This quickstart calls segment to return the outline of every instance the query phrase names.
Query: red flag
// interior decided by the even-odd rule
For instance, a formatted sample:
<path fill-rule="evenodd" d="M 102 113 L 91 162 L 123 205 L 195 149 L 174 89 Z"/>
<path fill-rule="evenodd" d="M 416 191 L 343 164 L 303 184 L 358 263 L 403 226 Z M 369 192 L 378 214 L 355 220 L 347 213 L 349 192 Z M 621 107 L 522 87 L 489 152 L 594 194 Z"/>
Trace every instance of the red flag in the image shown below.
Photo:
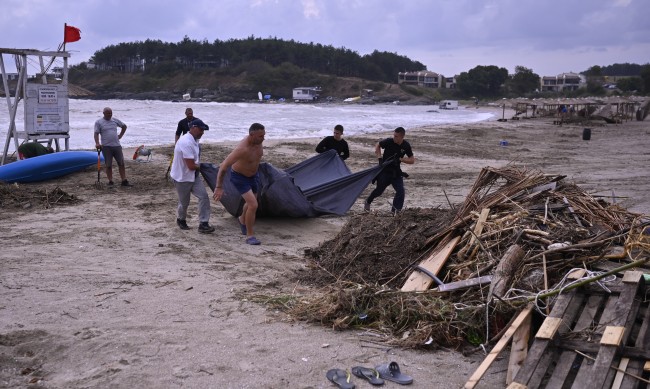
<path fill-rule="evenodd" d="M 72 26 L 68 26 L 66 23 L 64 31 L 64 43 L 71 42 L 75 42 L 80 40 L 81 38 L 80 33 L 82 32 L 77 28 Z"/>

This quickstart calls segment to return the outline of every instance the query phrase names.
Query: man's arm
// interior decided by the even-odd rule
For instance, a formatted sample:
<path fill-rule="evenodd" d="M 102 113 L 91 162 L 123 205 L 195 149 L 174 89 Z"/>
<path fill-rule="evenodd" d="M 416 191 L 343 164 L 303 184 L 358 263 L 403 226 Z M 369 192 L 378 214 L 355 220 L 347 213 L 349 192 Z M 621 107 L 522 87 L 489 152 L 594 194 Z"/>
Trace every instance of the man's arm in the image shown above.
<path fill-rule="evenodd" d="M 183 132 L 183 123 L 184 119 L 180 121 L 179 120 L 175 134 L 175 143 L 178 141 Z"/>
<path fill-rule="evenodd" d="M 320 141 L 315 150 L 318 153 L 322 153 L 326 151 L 327 151 L 327 147 L 325 143 L 326 138 L 325 138 Z"/>
<path fill-rule="evenodd" d="M 213 197 L 215 201 L 219 201 L 223 194 L 223 181 L 227 170 L 239 159 L 241 151 L 238 147 L 229 154 L 219 166 L 219 168 L 216 180 L 214 193 Z"/>
<path fill-rule="evenodd" d="M 118 139 L 121 139 L 123 136 L 127 128 L 126 124 L 122 123 L 122 125 L 120 126 L 122 130 L 121 131 L 119 135 L 118 134 Z"/>
<path fill-rule="evenodd" d="M 346 160 L 350 155 L 349 148 L 347 143 L 344 139 L 343 141 L 342 148 L 343 148 L 342 153 L 340 156 L 342 160 Z"/>
<path fill-rule="evenodd" d="M 200 168 L 200 164 L 197 164 L 194 159 L 189 159 L 185 158 L 184 161 L 189 170 L 199 170 Z"/>
<path fill-rule="evenodd" d="M 414 156 L 413 155 L 409 157 L 407 156 L 400 158 L 400 160 L 402 163 L 409 164 L 414 164 L 415 160 Z"/>
<path fill-rule="evenodd" d="M 99 139 L 99 133 L 94 132 L 96 133 L 94 133 L 94 138 L 96 146 L 94 146 L 98 149 L 101 148 L 101 147 Z"/>

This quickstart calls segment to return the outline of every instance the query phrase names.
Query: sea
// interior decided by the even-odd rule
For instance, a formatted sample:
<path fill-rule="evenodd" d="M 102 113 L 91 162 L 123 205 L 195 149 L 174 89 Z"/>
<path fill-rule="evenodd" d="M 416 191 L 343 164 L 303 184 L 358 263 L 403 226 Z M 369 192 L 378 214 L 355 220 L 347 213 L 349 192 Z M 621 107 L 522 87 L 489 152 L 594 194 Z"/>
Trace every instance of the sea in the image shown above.
<path fill-rule="evenodd" d="M 443 110 L 433 105 L 380 104 L 304 103 L 260 103 L 170 102 L 150 100 L 99 100 L 69 99 L 69 144 L 71 150 L 90 150 L 94 148 L 93 130 L 95 121 L 100 118 L 104 107 L 111 107 L 115 118 L 122 120 L 128 127 L 121 143 L 123 147 L 137 147 L 141 145 L 148 147 L 173 144 L 178 121 L 182 119 L 186 108 L 191 107 L 195 115 L 211 127 L 201 138 L 202 143 L 236 142 L 247 135 L 249 126 L 256 121 L 266 127 L 266 140 L 283 140 L 312 138 L 317 139 L 332 134 L 335 124 L 344 125 L 344 136 L 370 134 L 391 131 L 400 126 L 408 131 L 419 127 L 446 124 L 456 124 L 471 123 L 489 120 L 495 116 L 491 113 L 479 112 L 474 109 Z M 9 125 L 9 111 L 5 106 L 0 112 L 0 139 L 6 142 Z M 19 103 L 16 124 L 18 131 L 24 131 L 23 103 Z M 10 153 L 14 148 L 13 140 L 9 147 Z"/>

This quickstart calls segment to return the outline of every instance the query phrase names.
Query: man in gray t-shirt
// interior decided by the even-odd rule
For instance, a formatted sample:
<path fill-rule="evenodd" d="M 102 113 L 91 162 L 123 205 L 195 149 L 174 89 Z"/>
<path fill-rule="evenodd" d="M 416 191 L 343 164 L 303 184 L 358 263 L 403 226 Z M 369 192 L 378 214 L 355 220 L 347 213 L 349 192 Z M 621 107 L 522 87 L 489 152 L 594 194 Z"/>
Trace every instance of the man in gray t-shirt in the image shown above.
<path fill-rule="evenodd" d="M 126 177 L 124 158 L 122 148 L 119 141 L 125 133 L 127 126 L 120 120 L 112 117 L 112 110 L 109 106 L 103 109 L 103 118 L 98 119 L 95 123 L 94 128 L 94 137 L 97 150 L 101 150 L 105 160 L 106 174 L 109 181 L 108 186 L 114 185 L 113 180 L 112 161 L 114 157 L 118 167 L 122 186 L 131 186 Z M 121 130 L 118 136 L 117 129 L 119 126 Z M 100 135 L 101 137 L 101 145 L 100 142 Z"/>

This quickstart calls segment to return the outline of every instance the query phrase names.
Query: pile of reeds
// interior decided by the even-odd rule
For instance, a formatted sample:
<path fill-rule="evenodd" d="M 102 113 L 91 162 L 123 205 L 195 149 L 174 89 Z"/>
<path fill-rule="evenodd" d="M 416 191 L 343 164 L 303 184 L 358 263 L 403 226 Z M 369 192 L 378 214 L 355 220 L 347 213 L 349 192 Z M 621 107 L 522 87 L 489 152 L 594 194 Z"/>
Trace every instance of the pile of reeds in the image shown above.
<path fill-rule="evenodd" d="M 483 344 L 497 337 L 519 306 L 532 300 L 535 295 L 551 289 L 573 268 L 591 268 L 592 264 L 605 260 L 623 264 L 650 257 L 650 223 L 647 218 L 590 195 L 579 187 L 564 181 L 565 176 L 549 175 L 515 166 L 500 169 L 486 168 L 482 170 L 464 202 L 448 212 L 431 213 L 427 210 L 413 210 L 394 217 L 382 217 L 376 214 L 354 216 L 336 238 L 308 252 L 312 264 L 309 279 L 326 279 L 329 283 L 307 295 L 295 295 L 282 308 L 294 318 L 319 323 L 337 329 L 364 328 L 382 336 L 385 343 L 407 347 L 457 347 L 465 343 Z M 399 290 L 417 264 L 431 252 L 453 241 L 460 237 L 445 265 L 437 275 L 445 283 L 467 280 L 489 275 L 500 282 L 499 292 L 493 285 L 476 286 L 443 293 L 434 289 L 418 292 L 403 292 Z M 509 266 L 502 266 L 514 246 L 521 256 Z"/>

